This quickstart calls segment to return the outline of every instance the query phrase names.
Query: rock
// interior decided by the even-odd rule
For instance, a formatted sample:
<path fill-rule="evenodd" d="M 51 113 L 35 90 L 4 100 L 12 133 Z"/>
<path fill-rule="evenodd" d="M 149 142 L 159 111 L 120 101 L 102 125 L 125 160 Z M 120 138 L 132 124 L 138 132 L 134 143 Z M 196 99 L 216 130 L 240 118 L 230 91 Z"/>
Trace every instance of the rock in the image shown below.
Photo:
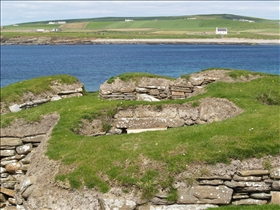
<path fill-rule="evenodd" d="M 7 189 L 11 189 L 14 190 L 14 187 L 17 182 L 15 181 L 4 181 L 6 182 L 2 182 L 1 185 L 3 187 Z"/>
<path fill-rule="evenodd" d="M 9 106 L 9 110 L 12 112 L 17 112 L 22 110 L 18 104 L 14 104 L 14 105 Z"/>
<path fill-rule="evenodd" d="M 1 161 L 6 161 L 15 160 L 19 160 L 23 158 L 24 157 L 26 156 L 24 155 L 13 155 L 15 156 L 5 157 L 7 158 L 2 158 Z"/>
<path fill-rule="evenodd" d="M 1 175 L 7 171 L 6 170 L 4 167 L 0 167 L 0 173 Z M 1 176 L 1 177 L 2 177 L 3 176 Z"/>
<path fill-rule="evenodd" d="M 249 198 L 249 195 L 246 193 L 234 193 L 232 198 L 236 200 L 237 199 L 244 199 Z"/>
<path fill-rule="evenodd" d="M 1 138 L 0 140 L 1 144 L 1 148 L 10 147 L 14 147 L 22 145 L 22 141 L 18 138 Z"/>
<path fill-rule="evenodd" d="M 217 205 L 205 204 L 204 205 L 202 204 L 184 205 L 175 204 L 173 205 L 160 205 L 162 206 L 157 205 L 145 204 L 147 205 L 139 206 L 139 210 L 204 210 L 212 208 L 218 208 L 218 206 Z"/>
<path fill-rule="evenodd" d="M 240 113 L 241 113 L 241 109 L 239 108 L 234 104 L 226 99 L 218 98 L 206 98 L 202 100 L 201 101 L 199 107 L 199 117 L 201 121 L 210 122 L 219 121 L 224 120 L 230 117 L 232 117 Z"/>
<path fill-rule="evenodd" d="M 271 195 L 271 199 L 270 203 L 273 204 L 280 204 L 280 192 L 275 191 L 271 191 L 270 193 Z"/>
<path fill-rule="evenodd" d="M 27 143 L 29 144 L 25 144 L 21 146 L 19 146 L 16 148 L 16 152 L 19 154 L 27 154 L 32 151 L 32 147 L 33 148 L 31 143 Z"/>
<path fill-rule="evenodd" d="M 186 188 L 179 188 L 178 191 L 178 199 L 177 203 L 182 204 L 229 204 L 231 201 L 233 190 L 225 186 L 216 186 L 218 187 L 210 186 L 192 186 L 194 187 Z"/>
<path fill-rule="evenodd" d="M 31 158 L 32 152 L 31 152 L 27 155 L 25 155 L 27 156 L 20 161 L 24 164 L 30 164 L 31 160 Z"/>
<path fill-rule="evenodd" d="M 272 186 L 272 190 L 280 191 L 280 180 L 275 180 L 274 182 L 273 180 Z"/>
<path fill-rule="evenodd" d="M 199 86 L 203 83 L 204 79 L 204 77 L 190 77 L 189 80 L 193 86 Z"/>
<path fill-rule="evenodd" d="M 23 165 L 19 162 L 13 162 L 15 163 L 10 163 L 5 166 L 6 171 L 9 173 L 16 173 L 16 171 L 20 170 L 22 166 Z"/>
<path fill-rule="evenodd" d="M 11 160 L 5 161 L 1 160 L 1 166 L 6 166 L 8 164 L 17 162 L 17 160 Z"/>
<path fill-rule="evenodd" d="M 3 203 L 7 201 L 6 196 L 5 198 L 4 194 L 0 193 L 0 203 Z M 1 209 L 1 205 L 0 207 Z"/>
<path fill-rule="evenodd" d="M 280 179 L 280 167 L 279 167 L 272 169 L 270 172 L 270 177 L 274 179 Z"/>
<path fill-rule="evenodd" d="M 266 192 L 272 189 L 271 188 L 271 187 L 263 182 L 238 182 L 238 186 L 237 187 L 236 192 Z"/>
<path fill-rule="evenodd" d="M 8 202 L 13 205 L 17 205 L 16 200 L 15 198 L 8 198 Z"/>
<path fill-rule="evenodd" d="M 178 108 L 178 113 L 179 117 L 184 119 L 187 120 L 185 119 L 197 120 L 198 116 L 198 108 L 196 108 L 185 106 L 184 105 Z"/>
<path fill-rule="evenodd" d="M 223 183 L 223 181 L 221 180 L 201 180 L 200 182 L 199 180 L 199 185 L 214 185 L 212 186 L 222 185 Z"/>
<path fill-rule="evenodd" d="M 120 129 L 118 129 L 114 127 L 112 127 L 109 132 L 109 133 L 115 135 L 123 133 L 122 132 L 122 130 Z"/>
<path fill-rule="evenodd" d="M 262 179 L 262 177 L 252 176 L 248 176 L 244 177 L 236 175 L 234 175 L 233 180 L 238 181 L 261 181 Z"/>
<path fill-rule="evenodd" d="M 30 194 L 32 193 L 35 188 L 35 186 L 33 185 L 31 185 L 27 187 L 21 194 L 23 198 L 27 199 Z"/>
<path fill-rule="evenodd" d="M 251 193 L 250 196 L 251 198 L 263 200 L 269 200 L 271 197 L 271 195 L 266 193 Z"/>
<path fill-rule="evenodd" d="M 185 97 L 185 93 L 180 91 L 172 91 L 171 96 L 172 94 L 172 98 L 177 98 L 175 99 L 180 98 L 184 99 Z"/>
<path fill-rule="evenodd" d="M 20 183 L 19 189 L 20 187 L 20 192 L 22 192 L 29 186 L 35 183 L 36 179 L 36 177 L 32 176 L 30 176 L 26 178 Z"/>
<path fill-rule="evenodd" d="M 1 150 L 0 153 L 1 157 L 4 157 L 11 156 L 15 155 L 15 151 L 13 150 Z M 1 143 L 2 145 L 2 142 Z"/>
<path fill-rule="evenodd" d="M 171 127 L 179 127 L 184 125 L 184 120 L 176 119 L 156 118 L 122 118 L 120 119 L 116 119 L 114 122 L 114 126 L 118 128 L 140 129 L 158 128 Z"/>
<path fill-rule="evenodd" d="M 22 140 L 22 142 L 27 143 L 40 143 L 45 137 L 45 135 L 38 135 L 36 136 L 26 137 L 20 140 Z"/>
<path fill-rule="evenodd" d="M 176 203 L 174 202 L 168 201 L 165 199 L 160 198 L 156 197 L 153 198 L 149 201 L 156 205 L 168 205 Z"/>
<path fill-rule="evenodd" d="M 117 209 L 134 210 L 136 207 L 136 203 L 134 201 L 130 200 L 119 199 L 115 199 L 103 198 L 104 199 L 100 199 L 100 203 L 102 203 L 103 207 L 103 209 L 108 209 L 112 210 Z M 102 207 L 101 208 L 102 210 Z"/>
<path fill-rule="evenodd" d="M 0 190 L 0 192 L 11 197 L 14 197 L 15 193 L 15 191 L 13 190 L 7 189 L 3 187 L 1 187 Z"/>
<path fill-rule="evenodd" d="M 231 180 L 232 179 L 231 176 L 227 175 L 223 175 L 225 176 L 214 176 L 202 177 L 198 177 L 197 180 L 216 180 L 214 179 L 219 180 Z"/>
<path fill-rule="evenodd" d="M 156 131 L 163 130 L 167 130 L 167 127 L 163 128 L 153 128 L 139 129 L 126 129 L 128 135 L 129 134 L 134 133 L 138 133 L 150 131 Z"/>
<path fill-rule="evenodd" d="M 62 99 L 60 96 L 56 95 L 52 97 L 51 100 L 52 101 L 57 101 Z"/>
<path fill-rule="evenodd" d="M 136 99 L 138 101 L 142 101 L 153 102 L 160 101 L 160 100 L 154 97 L 147 94 L 137 94 Z"/>
<path fill-rule="evenodd" d="M 150 95 L 155 96 L 159 95 L 160 93 L 158 89 L 151 89 L 149 92 Z"/>
<path fill-rule="evenodd" d="M 248 198 L 250 199 L 245 199 L 237 200 L 232 202 L 233 205 L 262 205 L 267 203 L 267 200 L 260 200 L 254 199 Z"/>
<path fill-rule="evenodd" d="M 148 91 L 148 89 L 146 88 L 136 87 L 136 92 L 139 93 L 147 93 Z"/>
<path fill-rule="evenodd" d="M 238 171 L 237 174 L 241 176 L 257 176 L 268 175 L 269 173 L 269 171 L 267 170 L 248 170 L 246 171 Z"/>

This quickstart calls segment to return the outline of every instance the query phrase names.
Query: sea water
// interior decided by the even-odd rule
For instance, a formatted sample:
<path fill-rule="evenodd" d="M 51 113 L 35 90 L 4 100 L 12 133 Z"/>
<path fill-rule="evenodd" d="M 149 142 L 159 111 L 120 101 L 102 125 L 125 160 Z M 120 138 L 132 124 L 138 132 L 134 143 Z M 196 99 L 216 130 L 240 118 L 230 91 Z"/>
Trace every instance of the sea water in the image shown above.
<path fill-rule="evenodd" d="M 279 62 L 280 56 L 279 49 L 279 45 L 189 45 L 185 44 L 175 45 L 150 45 L 141 44 L 137 45 L 47 45 L 25 46 L 16 45 L 10 46 L 1 46 L 1 87 L 20 81 L 42 76 L 60 74 L 69 74 L 78 78 L 84 84 L 86 91 L 94 91 L 98 90 L 100 85 L 111 77 L 127 72 L 145 72 L 177 78 L 184 74 L 188 74 L 208 68 L 225 68 L 240 69 L 273 74 L 279 74 Z"/>

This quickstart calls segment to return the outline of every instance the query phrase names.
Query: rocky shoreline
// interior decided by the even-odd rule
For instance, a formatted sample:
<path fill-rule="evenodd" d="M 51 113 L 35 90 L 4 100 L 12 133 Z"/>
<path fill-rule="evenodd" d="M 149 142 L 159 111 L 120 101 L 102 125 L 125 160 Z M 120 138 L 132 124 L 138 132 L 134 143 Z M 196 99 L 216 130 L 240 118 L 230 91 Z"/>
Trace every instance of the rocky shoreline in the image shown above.
<path fill-rule="evenodd" d="M 270 40 L 256 39 L 234 38 L 218 38 L 196 39 L 107 39 L 85 38 L 63 37 L 50 37 L 46 36 L 36 37 L 23 37 L 19 36 L 17 37 L 13 37 L 9 38 L 5 37 L 1 37 L 1 45 L 83 45 L 106 44 L 222 44 L 220 45 L 227 44 L 231 44 L 236 45 L 234 44 L 257 45 L 278 45 L 280 44 L 279 40 Z"/>

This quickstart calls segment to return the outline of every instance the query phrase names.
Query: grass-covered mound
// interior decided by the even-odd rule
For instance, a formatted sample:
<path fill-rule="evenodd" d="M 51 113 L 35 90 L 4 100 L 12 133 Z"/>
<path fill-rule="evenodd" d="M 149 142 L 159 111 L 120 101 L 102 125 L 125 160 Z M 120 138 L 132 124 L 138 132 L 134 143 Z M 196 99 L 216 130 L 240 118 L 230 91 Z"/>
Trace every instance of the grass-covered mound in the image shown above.
<path fill-rule="evenodd" d="M 32 92 L 34 95 L 38 95 L 42 93 L 50 91 L 52 92 L 53 90 L 50 86 L 57 84 L 72 84 L 78 82 L 78 79 L 70 75 L 55 75 L 53 76 L 48 76 L 40 77 L 15 83 L 5 87 L 1 88 L 1 102 L 7 103 L 8 105 L 11 101 L 12 102 L 20 101 L 24 93 Z"/>
<path fill-rule="evenodd" d="M 259 158 L 268 155 L 279 155 L 280 144 L 279 139 L 279 131 L 280 79 L 279 75 L 262 74 L 260 78 L 247 82 L 236 82 L 232 83 L 220 82 L 209 84 L 205 93 L 188 99 L 156 102 L 155 107 L 167 103 L 177 103 L 192 102 L 205 97 L 215 97 L 228 99 L 244 110 L 242 114 L 222 122 L 170 129 L 163 131 L 148 132 L 137 134 L 117 135 L 94 137 L 78 135 L 72 130 L 79 121 L 86 117 L 99 116 L 98 113 L 104 113 L 109 116 L 113 114 L 116 107 L 123 107 L 141 104 L 147 104 L 147 102 L 126 101 L 109 101 L 99 99 L 97 93 L 91 93 L 79 98 L 68 98 L 42 105 L 38 107 L 21 111 L 17 113 L 11 113 L 1 116 L 1 126 L 6 125 L 16 118 L 24 118 L 28 120 L 36 120 L 42 115 L 56 112 L 60 114 L 60 120 L 53 130 L 47 153 L 50 159 L 62 161 L 61 170 L 56 179 L 62 181 L 69 181 L 73 188 L 80 188 L 84 186 L 91 188 L 96 188 L 102 192 L 106 192 L 113 186 L 121 186 L 124 192 L 129 192 L 132 188 L 140 189 L 143 197 L 150 197 L 157 192 L 158 187 L 170 190 L 170 200 L 176 199 L 176 191 L 172 188 L 172 184 L 177 174 L 190 169 L 185 166 L 194 163 L 214 164 L 219 162 L 229 163 L 231 159 L 243 159 L 255 157 Z M 248 74 L 248 71 L 237 71 L 238 75 Z M 0 91 L 7 95 L 6 88 Z"/>

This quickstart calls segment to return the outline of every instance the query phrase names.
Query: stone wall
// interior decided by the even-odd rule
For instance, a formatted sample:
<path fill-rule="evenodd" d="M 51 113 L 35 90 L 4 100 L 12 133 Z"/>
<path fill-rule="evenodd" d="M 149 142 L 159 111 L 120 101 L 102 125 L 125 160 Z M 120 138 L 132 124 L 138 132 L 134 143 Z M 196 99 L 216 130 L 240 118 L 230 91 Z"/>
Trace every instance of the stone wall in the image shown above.
<path fill-rule="evenodd" d="M 160 78 L 141 78 L 140 81 L 136 82 L 133 81 L 125 82 L 116 77 L 115 81 L 111 84 L 105 83 L 100 86 L 99 96 L 102 98 L 112 100 L 135 100 L 154 101 L 168 99 L 184 99 L 201 92 L 203 87 L 207 84 L 216 80 L 215 78 L 198 78 L 192 77 L 190 81 L 180 78 L 174 81 L 166 79 Z"/>
<path fill-rule="evenodd" d="M 30 124 L 22 120 L 18 120 L 9 127 L 1 129 L 1 185 L 0 200 L 2 209 L 20 209 L 24 210 L 41 209 L 94 209 L 98 210 L 109 209 L 144 210 L 153 209 L 163 210 L 180 209 L 184 210 L 195 209 L 195 210 L 204 209 L 221 205 L 230 205 L 267 204 L 267 203 L 280 204 L 280 169 L 279 164 L 280 156 L 274 157 L 270 157 L 272 170 L 265 170 L 261 162 L 264 160 L 256 160 L 248 163 L 240 161 L 234 161 L 229 165 L 234 165 L 236 169 L 243 169 L 250 168 L 247 170 L 234 170 L 234 168 L 227 168 L 221 165 L 217 165 L 218 169 L 213 169 L 215 173 L 209 171 L 210 175 L 191 179 L 193 182 L 179 181 L 180 177 L 176 177 L 173 186 L 177 191 L 178 198 L 174 201 L 167 201 L 167 192 L 159 192 L 152 198 L 148 200 L 141 200 L 137 194 L 137 192 L 123 193 L 121 189 L 113 187 L 108 193 L 102 194 L 92 189 L 73 190 L 66 184 L 55 182 L 54 177 L 58 170 L 59 164 L 50 160 L 44 155 L 47 148 L 47 140 L 51 133 L 53 127 L 59 119 L 59 115 L 49 115 L 44 117 L 38 122 Z M 192 174 L 183 174 L 181 176 L 192 178 Z"/>
<path fill-rule="evenodd" d="M 34 183 L 36 178 L 32 177 L 26 178 L 25 175 L 29 168 L 31 161 L 32 154 L 36 153 L 36 149 L 41 142 L 48 137 L 53 127 L 57 122 L 60 116 L 56 115 L 49 115 L 41 118 L 39 122 L 31 124 L 27 124 L 24 120 L 17 120 L 12 126 L 5 128 L 1 128 L 1 145 L 0 150 L 1 154 L 1 165 L 0 169 L 1 175 L 1 184 L 0 199 L 1 203 L 0 208 L 6 205 L 12 205 L 21 204 L 20 199 L 16 197 L 16 191 L 19 191 L 23 198 L 27 198 L 30 193 L 32 188 L 27 188 Z M 19 183 L 25 179 L 25 181 L 20 186 Z"/>
<path fill-rule="evenodd" d="M 51 86 L 50 85 L 51 91 L 47 91 L 43 93 L 36 95 L 30 92 L 24 93 L 20 100 L 19 101 L 8 104 L 1 102 L 1 114 L 4 114 L 10 112 L 17 112 L 26 109 L 38 106 L 42 104 L 50 102 L 59 100 L 63 98 L 74 97 L 78 97 L 83 96 L 83 84 L 79 82 L 71 84 L 64 84 L 56 83 L 55 80 Z"/>
<path fill-rule="evenodd" d="M 178 104 L 168 104 L 155 106 L 153 105 L 143 105 L 119 110 L 114 116 L 110 123 L 112 128 L 106 133 L 102 127 L 103 121 L 95 118 L 92 122 L 87 122 L 84 119 L 77 133 L 83 135 L 95 136 L 109 134 L 133 133 L 137 133 L 146 131 L 163 130 L 170 128 L 215 122 L 224 120 L 237 115 L 243 111 L 233 103 L 226 99 L 218 98 L 205 98 L 192 103 Z"/>

